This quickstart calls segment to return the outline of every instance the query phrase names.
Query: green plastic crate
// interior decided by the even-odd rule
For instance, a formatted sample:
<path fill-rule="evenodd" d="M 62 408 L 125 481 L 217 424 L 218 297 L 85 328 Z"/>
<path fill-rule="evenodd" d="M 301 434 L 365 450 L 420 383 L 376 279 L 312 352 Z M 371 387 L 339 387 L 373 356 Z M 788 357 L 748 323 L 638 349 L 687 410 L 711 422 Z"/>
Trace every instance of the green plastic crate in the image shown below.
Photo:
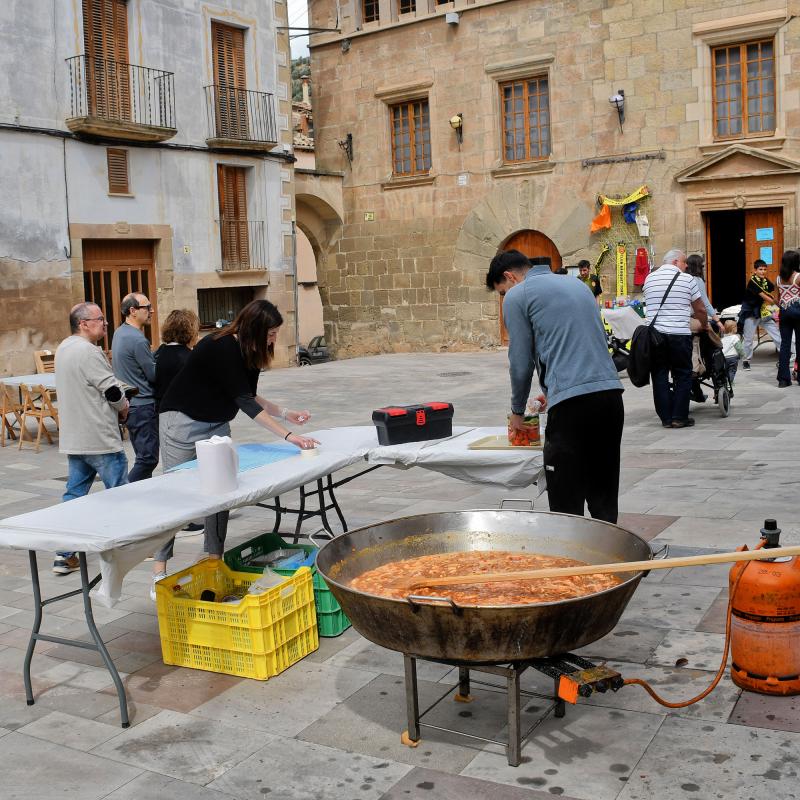
<path fill-rule="evenodd" d="M 290 548 L 300 548 L 309 554 L 317 549 L 312 545 L 286 543 L 278 534 L 266 533 L 231 549 L 224 554 L 224 561 L 227 566 L 236 571 L 254 573 L 264 572 L 262 567 L 250 565 L 252 561 L 265 554 L 279 549 Z M 350 627 L 351 623 L 342 610 L 340 605 L 315 567 L 311 566 L 319 635 L 329 639 L 338 636 Z M 294 574 L 295 570 L 289 569 L 275 569 L 276 573 L 288 576 Z"/>

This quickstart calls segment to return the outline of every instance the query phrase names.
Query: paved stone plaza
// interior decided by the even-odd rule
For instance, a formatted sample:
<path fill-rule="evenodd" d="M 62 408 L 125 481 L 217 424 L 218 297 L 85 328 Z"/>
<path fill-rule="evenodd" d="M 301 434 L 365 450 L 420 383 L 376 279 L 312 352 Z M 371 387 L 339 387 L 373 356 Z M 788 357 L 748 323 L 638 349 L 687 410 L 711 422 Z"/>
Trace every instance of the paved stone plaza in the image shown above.
<path fill-rule="evenodd" d="M 752 798 L 773 800 L 800 797 L 800 700 L 741 693 L 726 676 L 706 701 L 669 714 L 636 686 L 580 701 L 563 719 L 547 719 L 523 748 L 523 764 L 511 769 L 501 748 L 426 729 L 417 750 L 399 743 L 405 722 L 402 656 L 371 645 L 351 629 L 267 683 L 162 665 L 154 604 L 148 599 L 150 563 L 143 564 L 126 578 L 123 600 L 113 609 L 95 608 L 95 615 L 128 690 L 133 727 L 122 731 L 112 681 L 95 653 L 42 642 L 37 647 L 32 669 L 37 704 L 26 707 L 20 668 L 33 615 L 27 552 L 0 551 L 0 796 L 6 800 L 60 797 L 81 800 L 224 800 L 268 797 L 284 800 L 516 799 L 556 796 L 586 800 L 671 800 L 675 798 Z M 800 388 L 776 389 L 774 349 L 766 344 L 757 351 L 752 371 L 738 373 L 730 418 L 722 419 L 712 401 L 693 407 L 695 429 L 663 430 L 652 409 L 650 390 L 626 387 L 620 523 L 657 544 L 670 543 L 672 556 L 755 545 L 764 517 L 776 517 L 786 544 L 800 544 L 797 508 Z M 261 393 L 279 403 L 312 410 L 317 428 L 370 423 L 370 411 L 382 405 L 446 399 L 455 404 L 457 424 L 504 425 L 509 393 L 505 352 L 378 356 L 268 373 L 261 380 Z M 724 638 L 727 566 L 653 572 L 642 581 L 615 632 L 585 649 L 587 656 L 608 661 L 627 677 L 643 676 L 671 700 L 692 697 L 709 683 L 719 663 Z M 338 495 L 351 527 L 408 514 L 451 509 L 495 507 L 504 496 L 536 498 L 535 487 L 523 492 L 466 484 L 422 470 L 398 471 L 385 467 L 348 484 Z M 60 502 L 67 460 L 45 443 L 40 454 L 10 446 L 0 450 L 0 514 L 4 517 Z M 469 709 L 448 700 L 438 706 L 431 722 L 483 736 L 504 737 L 504 695 L 477 687 Z M 68 637 L 85 633 L 80 597 L 47 608 L 43 631 Z M 233 514 L 228 543 L 235 544 L 273 527 L 270 512 L 249 507 Z M 455 682 L 452 669 L 421 662 L 419 672 L 420 703 L 434 700 Z M 44 593 L 79 586 L 77 575 L 57 579 L 50 571 L 52 554 L 42 553 L 40 571 Z M 174 569 L 192 563 L 202 546 L 202 534 L 178 540 Z M 266 440 L 268 435 L 240 415 L 233 432 L 239 442 Z M 523 687 L 548 690 L 549 681 L 526 672 Z M 538 700 L 524 705 L 523 720 L 535 720 Z M 535 507 L 546 510 L 546 496 Z"/>

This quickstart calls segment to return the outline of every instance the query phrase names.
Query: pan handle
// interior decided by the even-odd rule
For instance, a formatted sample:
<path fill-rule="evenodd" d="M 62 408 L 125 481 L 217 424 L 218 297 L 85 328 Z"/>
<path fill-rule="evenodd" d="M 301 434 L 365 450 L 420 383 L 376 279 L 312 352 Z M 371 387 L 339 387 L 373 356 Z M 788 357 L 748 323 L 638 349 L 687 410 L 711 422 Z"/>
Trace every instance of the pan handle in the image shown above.
<path fill-rule="evenodd" d="M 463 609 L 450 597 L 431 596 L 419 595 L 409 595 L 405 598 L 411 606 L 414 612 L 418 611 L 420 605 L 434 605 L 438 603 L 451 605 L 450 606 L 454 614 L 459 615 L 463 614 Z"/>
<path fill-rule="evenodd" d="M 321 534 L 325 534 L 325 540 L 329 541 L 333 539 L 333 535 L 324 528 L 321 528 L 316 531 L 308 535 L 308 538 L 312 545 L 313 545 L 319 549 L 321 546 L 315 538 Z"/>
<path fill-rule="evenodd" d="M 499 505 L 499 509 L 502 510 L 505 506 L 506 503 L 521 503 L 528 504 L 530 510 L 534 510 L 534 501 L 530 499 L 526 498 L 507 498 L 501 500 Z"/>

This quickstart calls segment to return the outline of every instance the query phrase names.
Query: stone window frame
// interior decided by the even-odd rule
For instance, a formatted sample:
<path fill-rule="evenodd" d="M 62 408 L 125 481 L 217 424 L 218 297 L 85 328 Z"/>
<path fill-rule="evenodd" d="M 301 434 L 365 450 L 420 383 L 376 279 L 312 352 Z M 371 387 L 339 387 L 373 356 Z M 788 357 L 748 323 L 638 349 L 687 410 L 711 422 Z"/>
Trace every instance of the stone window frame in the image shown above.
<path fill-rule="evenodd" d="M 698 102 L 687 105 L 687 121 L 697 121 L 699 126 L 698 137 L 699 148 L 704 154 L 718 151 L 737 142 L 751 146 L 761 146 L 771 150 L 781 148 L 786 138 L 786 109 L 790 104 L 787 99 L 787 79 L 791 72 L 791 56 L 786 54 L 784 29 L 788 16 L 785 10 L 776 10 L 697 23 L 692 26 L 692 34 L 697 53 L 697 65 L 692 71 L 692 84 L 698 91 Z M 774 44 L 775 78 L 775 130 L 772 134 L 755 135 L 742 132 L 741 136 L 722 139 L 716 137 L 714 132 L 713 93 L 713 48 L 722 45 L 732 45 L 771 38 Z"/>
<path fill-rule="evenodd" d="M 426 79 L 412 83 L 378 88 L 373 95 L 384 105 L 382 116 L 384 121 L 379 129 L 382 139 L 379 143 L 383 168 L 387 177 L 381 184 L 382 189 L 390 189 L 435 183 L 437 173 L 435 168 L 436 160 L 436 138 L 434 134 L 434 107 L 431 89 L 433 85 L 433 79 Z M 418 101 L 427 100 L 429 109 L 430 127 L 431 167 L 426 174 L 395 175 L 393 169 L 392 146 L 392 130 L 391 107 L 406 102 Z"/>
<path fill-rule="evenodd" d="M 555 55 L 551 53 L 539 53 L 508 61 L 487 63 L 484 67 L 485 72 L 492 82 L 493 101 L 492 106 L 492 150 L 496 155 L 491 172 L 493 177 L 500 177 L 552 171 L 556 165 L 553 159 L 553 104 L 549 101 L 550 121 L 550 152 L 547 158 L 540 158 L 519 162 L 506 162 L 504 155 L 503 130 L 503 108 L 500 88 L 502 84 L 515 80 L 546 77 L 548 81 L 548 96 L 552 99 Z"/>

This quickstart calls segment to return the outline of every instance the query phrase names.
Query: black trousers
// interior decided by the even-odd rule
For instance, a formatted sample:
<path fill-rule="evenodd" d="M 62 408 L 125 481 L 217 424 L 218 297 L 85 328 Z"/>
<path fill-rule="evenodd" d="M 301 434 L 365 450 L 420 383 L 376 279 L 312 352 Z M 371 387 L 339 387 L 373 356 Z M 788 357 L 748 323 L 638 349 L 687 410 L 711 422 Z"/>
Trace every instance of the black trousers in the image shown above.
<path fill-rule="evenodd" d="M 621 390 L 610 390 L 583 395 L 563 401 L 549 410 L 543 452 L 550 510 L 584 516 L 584 503 L 593 518 L 616 523 L 618 518 L 618 504 L 620 461 L 620 448 L 624 419 L 624 409 Z"/>

